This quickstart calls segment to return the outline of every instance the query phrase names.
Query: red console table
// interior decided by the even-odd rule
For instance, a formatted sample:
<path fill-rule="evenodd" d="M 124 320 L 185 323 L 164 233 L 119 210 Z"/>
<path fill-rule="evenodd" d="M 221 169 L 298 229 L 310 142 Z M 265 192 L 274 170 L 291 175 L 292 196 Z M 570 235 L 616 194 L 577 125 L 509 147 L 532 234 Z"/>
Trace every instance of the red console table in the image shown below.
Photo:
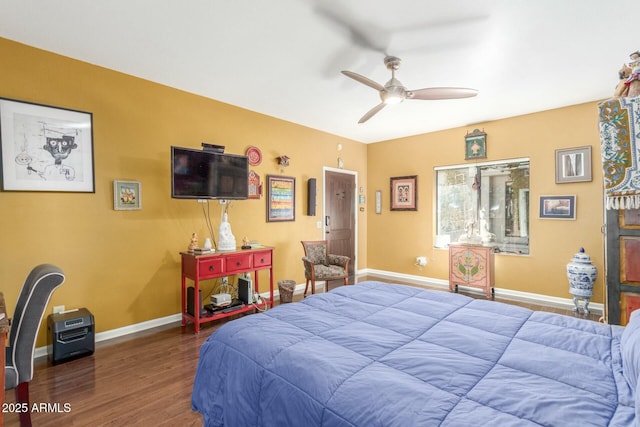
<path fill-rule="evenodd" d="M 189 252 L 181 252 L 182 268 L 182 325 L 186 325 L 189 320 L 194 324 L 195 332 L 199 333 L 201 324 L 252 310 L 258 307 L 273 306 L 274 297 L 273 270 L 272 258 L 273 252 L 273 247 L 263 247 L 247 250 L 230 251 L 201 255 L 195 255 Z M 199 290 L 201 280 L 209 279 L 250 272 L 254 273 L 254 281 L 255 292 L 259 292 L 258 270 L 269 270 L 269 299 L 260 303 L 245 305 L 234 311 L 226 313 L 216 313 L 209 316 L 202 316 L 200 312 Z M 194 282 L 194 296 L 193 307 L 197 307 L 192 315 L 187 312 L 187 278 Z"/>

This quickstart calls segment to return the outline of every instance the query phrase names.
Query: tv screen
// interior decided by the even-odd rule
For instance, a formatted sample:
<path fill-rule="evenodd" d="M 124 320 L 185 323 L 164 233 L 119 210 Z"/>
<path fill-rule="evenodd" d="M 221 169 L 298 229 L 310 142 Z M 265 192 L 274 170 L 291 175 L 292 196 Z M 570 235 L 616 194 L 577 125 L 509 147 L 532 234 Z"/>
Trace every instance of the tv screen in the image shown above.
<path fill-rule="evenodd" d="M 171 151 L 172 175 L 172 197 L 180 199 L 226 199 L 235 200 L 248 198 L 248 160 L 246 156 L 230 154 L 172 146 Z"/>

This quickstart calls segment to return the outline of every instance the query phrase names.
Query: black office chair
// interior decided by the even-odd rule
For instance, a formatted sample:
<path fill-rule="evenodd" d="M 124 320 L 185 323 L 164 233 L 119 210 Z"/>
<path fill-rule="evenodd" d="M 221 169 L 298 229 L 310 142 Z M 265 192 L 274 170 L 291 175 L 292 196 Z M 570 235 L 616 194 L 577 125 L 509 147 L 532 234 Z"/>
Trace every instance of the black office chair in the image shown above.
<path fill-rule="evenodd" d="M 29 383 L 33 377 L 34 365 L 34 354 L 37 334 L 47 305 L 54 290 L 64 282 L 65 278 L 64 274 L 58 267 L 48 264 L 43 264 L 34 268 L 27 277 L 18 298 L 13 316 L 6 351 L 5 376 L 5 390 L 15 389 L 17 402 L 30 408 L 29 399 Z M 31 426 L 30 411 L 20 412 L 20 426 Z"/>

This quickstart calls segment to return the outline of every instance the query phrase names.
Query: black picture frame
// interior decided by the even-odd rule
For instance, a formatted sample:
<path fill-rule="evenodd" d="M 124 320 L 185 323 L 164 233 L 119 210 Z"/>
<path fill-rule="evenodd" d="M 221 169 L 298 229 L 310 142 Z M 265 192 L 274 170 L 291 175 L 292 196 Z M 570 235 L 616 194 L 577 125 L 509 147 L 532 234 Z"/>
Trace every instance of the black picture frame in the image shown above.
<path fill-rule="evenodd" d="M 33 191 L 84 192 L 95 193 L 95 188 L 92 113 L 4 98 L 0 98 L 0 138 L 2 165 L 2 190 L 7 191 Z"/>

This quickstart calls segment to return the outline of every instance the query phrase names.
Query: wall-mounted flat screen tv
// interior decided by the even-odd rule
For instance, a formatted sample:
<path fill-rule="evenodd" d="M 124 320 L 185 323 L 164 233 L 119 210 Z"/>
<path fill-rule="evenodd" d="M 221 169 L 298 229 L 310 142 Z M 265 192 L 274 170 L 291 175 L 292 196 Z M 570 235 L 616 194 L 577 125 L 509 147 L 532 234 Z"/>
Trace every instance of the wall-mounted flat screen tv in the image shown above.
<path fill-rule="evenodd" d="M 171 146 L 171 165 L 172 169 L 171 192 L 172 198 L 185 199 L 224 199 L 235 200 L 248 198 L 248 158 L 242 155 L 228 154 L 212 151 Z"/>

